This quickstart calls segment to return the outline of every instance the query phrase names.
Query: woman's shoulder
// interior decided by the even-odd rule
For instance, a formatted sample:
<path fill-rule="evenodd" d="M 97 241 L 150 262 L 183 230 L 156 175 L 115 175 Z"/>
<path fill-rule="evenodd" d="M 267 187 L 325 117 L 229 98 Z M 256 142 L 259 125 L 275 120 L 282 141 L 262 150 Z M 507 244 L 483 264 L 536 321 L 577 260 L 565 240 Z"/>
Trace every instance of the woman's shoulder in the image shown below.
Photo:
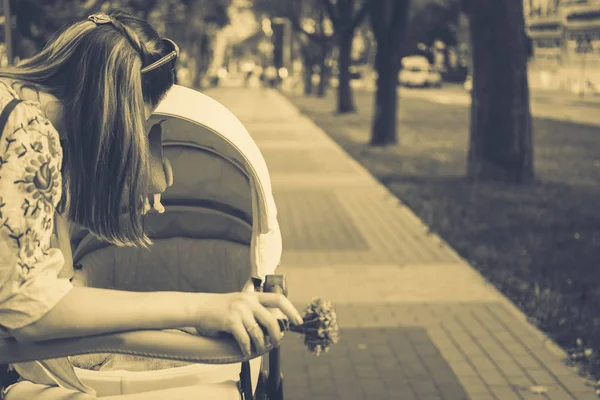
<path fill-rule="evenodd" d="M 31 102 L 22 101 L 11 110 L 3 129 L 0 126 L 0 225 L 4 222 L 2 218 L 14 213 L 18 210 L 10 207 L 7 200 L 12 199 L 11 204 L 16 207 L 21 208 L 21 212 L 27 212 L 28 205 L 35 204 L 37 210 L 40 206 L 51 215 L 62 194 L 62 178 L 61 174 L 62 156 L 62 149 L 58 134 L 49 121 L 45 119 Z M 0 83 L 0 115 L 11 101 L 16 98 L 4 85 Z"/>
<path fill-rule="evenodd" d="M 58 133 L 49 120 L 42 113 L 37 102 L 21 100 L 15 90 L 0 80 L 0 114 L 5 111 L 10 112 L 3 128 L 0 132 L 0 157 L 5 160 L 12 155 L 21 158 L 25 157 L 28 153 L 55 159 L 62 161 L 62 150 Z M 6 107 L 15 99 L 21 101 L 11 110 Z"/>

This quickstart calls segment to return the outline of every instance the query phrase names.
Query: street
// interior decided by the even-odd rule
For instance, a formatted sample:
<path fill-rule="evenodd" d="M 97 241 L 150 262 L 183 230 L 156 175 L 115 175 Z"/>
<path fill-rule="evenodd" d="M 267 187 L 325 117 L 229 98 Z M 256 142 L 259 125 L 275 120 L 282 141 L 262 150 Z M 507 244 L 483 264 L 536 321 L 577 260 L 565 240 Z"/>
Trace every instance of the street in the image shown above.
<path fill-rule="evenodd" d="M 575 95 L 563 94 L 548 92 L 532 91 L 531 96 L 531 110 L 534 117 L 574 122 L 595 125 L 600 125 L 600 115 L 598 111 L 600 108 L 600 99 L 589 96 L 582 99 Z M 441 104 L 465 106 L 471 105 L 471 97 L 469 93 L 463 89 L 461 85 L 452 84 L 448 84 L 443 87 L 438 89 L 431 88 L 421 89 L 414 89 L 400 88 L 399 92 L 401 99 L 412 98 L 422 99 Z"/>

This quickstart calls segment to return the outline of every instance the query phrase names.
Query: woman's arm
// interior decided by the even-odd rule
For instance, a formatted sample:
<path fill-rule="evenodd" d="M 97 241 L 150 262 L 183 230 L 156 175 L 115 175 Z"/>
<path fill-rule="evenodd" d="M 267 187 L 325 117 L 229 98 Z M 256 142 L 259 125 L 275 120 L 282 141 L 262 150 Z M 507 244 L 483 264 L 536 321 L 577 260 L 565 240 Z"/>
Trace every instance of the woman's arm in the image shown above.
<path fill-rule="evenodd" d="M 229 332 L 235 337 L 244 353 L 250 354 L 252 341 L 260 352 L 264 348 L 265 340 L 262 329 L 252 329 L 258 322 L 267 330 L 273 343 L 277 345 L 282 336 L 277 319 L 267 308 L 277 308 L 296 325 L 303 324 L 303 319 L 286 296 L 274 293 L 234 293 L 224 294 L 169 292 L 131 292 L 81 287 L 74 287 L 56 305 L 39 320 L 24 327 L 12 330 L 11 334 L 19 341 L 37 341 L 140 329 L 163 329 L 194 326 L 208 332 Z"/>
<path fill-rule="evenodd" d="M 28 325 L 10 332 L 18 341 L 34 341 L 82 336 L 140 329 L 163 329 L 198 325 L 197 317 L 200 305 L 210 303 L 211 294 L 170 292 L 132 292 L 82 287 L 73 287 L 55 306 L 40 319 Z"/>

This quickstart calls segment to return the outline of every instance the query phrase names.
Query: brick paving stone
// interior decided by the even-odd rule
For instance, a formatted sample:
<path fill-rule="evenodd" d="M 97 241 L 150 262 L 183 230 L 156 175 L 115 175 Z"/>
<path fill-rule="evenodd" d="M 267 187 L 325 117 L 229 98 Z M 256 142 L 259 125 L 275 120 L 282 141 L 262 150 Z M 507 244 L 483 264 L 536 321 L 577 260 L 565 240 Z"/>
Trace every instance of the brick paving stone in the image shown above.
<path fill-rule="evenodd" d="M 474 317 L 478 319 L 482 325 L 486 327 L 489 332 L 496 332 L 505 330 L 505 326 L 498 321 L 495 317 L 490 314 L 489 307 L 488 309 L 489 304 L 486 304 L 478 309 L 473 311 Z"/>
<path fill-rule="evenodd" d="M 555 348 L 551 349 L 545 348 L 545 351 L 541 351 L 536 354 L 536 358 L 541 362 L 545 364 L 551 364 L 560 363 L 564 365 L 567 358 L 566 353 L 562 354 L 556 354 Z"/>
<path fill-rule="evenodd" d="M 554 361 L 543 362 L 544 367 L 553 375 L 557 377 L 571 376 L 576 373 L 575 369 L 571 369 L 562 362 L 554 360 Z"/>
<path fill-rule="evenodd" d="M 426 368 L 425 368 L 420 364 L 416 363 L 408 364 L 404 363 L 403 366 L 404 370 L 404 374 L 410 379 L 426 377 L 428 376 L 428 372 Z"/>
<path fill-rule="evenodd" d="M 485 394 L 490 394 L 489 389 L 483 380 L 479 377 L 470 377 L 464 378 L 460 377 L 460 383 L 467 392 L 471 394 L 473 393 L 480 394 L 478 393 Z"/>
<path fill-rule="evenodd" d="M 518 341 L 528 348 L 532 353 L 540 352 L 544 352 L 547 350 L 547 346 L 544 343 L 543 338 L 539 337 L 539 336 L 532 333 L 526 334 L 522 334 L 518 335 L 515 333 L 518 337 Z"/>
<path fill-rule="evenodd" d="M 441 322 L 444 317 L 438 316 L 438 322 L 437 326 L 431 327 L 426 330 L 430 338 L 435 341 L 439 348 L 440 344 L 448 343 L 452 344 L 453 342 L 450 336 L 446 330 L 441 326 Z M 432 313 L 436 313 L 433 310 Z"/>
<path fill-rule="evenodd" d="M 521 344 L 516 342 L 512 342 L 514 343 L 505 343 L 504 346 L 507 351 L 512 355 L 516 357 L 521 356 L 526 356 L 530 355 L 530 354 L 526 348 Z"/>
<path fill-rule="evenodd" d="M 514 345 L 516 343 L 517 339 L 512 333 L 506 330 L 498 330 L 500 331 L 496 331 L 492 332 L 493 337 L 505 348 L 508 346 Z"/>
<path fill-rule="evenodd" d="M 393 388 L 401 389 L 410 386 L 408 377 L 396 371 L 392 374 L 389 370 L 388 372 L 382 372 L 378 377 L 383 381 L 385 385 L 388 389 Z"/>
<path fill-rule="evenodd" d="M 380 356 L 375 359 L 375 364 L 377 369 L 381 372 L 397 370 L 400 366 L 400 364 L 398 360 L 394 357 L 390 355 L 386 355 L 388 356 Z"/>
<path fill-rule="evenodd" d="M 403 391 L 399 392 L 399 391 L 392 390 L 388 392 L 390 396 L 390 399 L 395 400 L 420 400 L 414 392 L 410 391 Z"/>
<path fill-rule="evenodd" d="M 553 376 L 543 369 L 539 369 L 527 368 L 526 371 L 527 375 L 538 385 L 553 385 L 557 383 L 557 379 Z"/>
<path fill-rule="evenodd" d="M 334 382 L 330 380 L 326 379 L 310 379 L 309 382 L 311 392 L 314 395 L 322 395 L 335 396 L 337 392 L 337 389 Z"/>
<path fill-rule="evenodd" d="M 497 363 L 508 362 L 506 363 L 513 362 L 514 364 L 515 357 L 514 357 L 506 351 L 506 349 L 499 345 L 489 345 L 491 346 L 482 345 L 483 348 L 488 357 L 492 359 Z M 530 358 L 532 357 L 527 357 Z"/>
<path fill-rule="evenodd" d="M 440 351 L 443 356 L 444 359 L 448 361 L 451 365 L 464 363 L 467 359 L 464 353 L 458 349 L 456 348 L 444 348 L 440 349 Z"/>
<path fill-rule="evenodd" d="M 417 395 L 419 399 L 420 400 L 443 400 L 443 398 L 441 394 L 419 394 Z"/>
<path fill-rule="evenodd" d="M 502 386 L 498 387 L 491 387 L 490 390 L 493 395 L 498 399 L 507 400 L 520 400 L 520 396 L 510 387 L 507 387 Z"/>
<path fill-rule="evenodd" d="M 329 363 L 331 368 L 331 374 L 335 379 L 340 378 L 348 377 L 351 379 L 355 379 L 357 372 L 354 364 L 350 363 L 348 359 L 343 359 L 339 363 L 331 362 Z"/>
<path fill-rule="evenodd" d="M 431 375 L 431 377 L 437 386 L 450 385 L 452 385 L 458 381 L 458 377 L 450 370 L 451 371 L 445 371 L 445 370 L 441 372 L 436 372 L 434 371 Z"/>
<path fill-rule="evenodd" d="M 384 357 L 388 356 L 393 353 L 393 350 L 390 345 L 384 342 L 384 343 L 377 344 L 369 346 L 369 349 L 371 353 L 372 354 L 377 358 Z"/>
<path fill-rule="evenodd" d="M 286 383 L 284 389 L 285 393 L 285 397 L 286 399 L 297 400 L 303 400 L 311 398 L 312 394 L 309 389 L 308 386 L 300 388 L 294 387 L 289 387 Z"/>
<path fill-rule="evenodd" d="M 358 376 L 360 379 L 367 378 L 377 378 L 381 375 L 380 374 L 379 370 L 373 365 L 360 365 L 360 364 L 355 366 L 356 371 Z"/>
<path fill-rule="evenodd" d="M 442 398 L 445 400 L 467 400 L 468 398 L 467 394 L 462 386 L 458 383 L 446 383 L 442 384 L 438 384 L 437 386 Z"/>
<path fill-rule="evenodd" d="M 453 338 L 456 340 L 457 346 L 460 350 L 467 358 L 480 357 L 485 357 L 485 353 L 483 351 L 473 339 L 466 334 L 458 334 Z"/>
<path fill-rule="evenodd" d="M 425 357 L 435 356 L 439 355 L 439 351 L 431 342 L 429 343 L 417 344 L 414 346 L 416 351 L 420 357 L 424 358 Z"/>
<path fill-rule="evenodd" d="M 470 362 L 479 373 L 490 371 L 496 371 L 497 369 L 496 365 L 487 356 L 484 355 L 471 357 L 469 359 Z"/>
<path fill-rule="evenodd" d="M 349 346 L 350 352 L 349 350 L 348 356 L 352 361 L 360 363 L 374 363 L 374 357 L 368 350 L 368 346 L 361 341 L 358 341 Z"/>
<path fill-rule="evenodd" d="M 458 361 L 450 363 L 451 367 L 456 375 L 462 378 L 477 377 L 479 376 L 478 372 L 475 369 L 472 364 L 468 361 Z"/>
<path fill-rule="evenodd" d="M 338 393 L 336 399 L 343 400 L 365 400 L 365 396 L 361 389 L 361 391 L 349 390 L 342 389 L 338 391 Z"/>
<path fill-rule="evenodd" d="M 430 344 L 431 340 L 428 334 L 420 327 L 413 327 L 411 328 L 406 328 L 406 335 L 409 341 L 414 344 Z"/>
<path fill-rule="evenodd" d="M 310 385 L 308 379 L 304 379 L 291 375 L 285 375 L 284 378 L 284 383 L 286 388 L 290 390 L 298 390 L 300 391 L 309 390 Z"/>
<path fill-rule="evenodd" d="M 509 377 L 515 377 L 524 376 L 525 371 L 513 360 L 511 359 L 498 360 L 500 359 L 493 357 L 495 363 L 497 367 L 505 376 Z"/>
<path fill-rule="evenodd" d="M 477 320 L 474 316 L 467 314 L 461 315 L 456 316 L 457 321 L 462 324 L 463 324 L 465 328 L 473 338 L 489 338 L 490 334 L 489 330 L 484 327 L 479 320 Z"/>
<path fill-rule="evenodd" d="M 548 391 L 546 395 L 549 399 L 556 400 L 573 400 L 574 398 L 571 394 L 566 391 L 563 387 L 558 385 L 553 385 L 555 386 L 549 386 L 547 387 Z"/>
<path fill-rule="evenodd" d="M 480 372 L 480 375 L 486 384 L 490 386 L 503 385 L 507 385 L 508 383 L 507 379 L 499 372 L 496 370 L 486 370 L 488 371 Z"/>
<path fill-rule="evenodd" d="M 419 358 L 415 350 L 411 348 L 405 349 L 404 349 L 400 347 L 392 347 L 397 358 L 400 362 L 400 364 L 409 363 L 420 363 Z"/>
<path fill-rule="evenodd" d="M 433 380 L 429 376 L 424 376 L 420 378 L 415 378 L 409 379 L 410 385 L 415 392 L 419 397 L 423 395 L 438 395 L 439 391 Z"/>
<path fill-rule="evenodd" d="M 367 396 L 378 395 L 387 395 L 387 390 L 384 383 L 381 379 L 377 378 L 363 378 L 359 380 L 364 392 Z"/>
<path fill-rule="evenodd" d="M 581 378 L 573 374 L 572 376 L 562 377 L 560 380 L 560 384 L 570 393 L 579 400 L 580 397 L 585 395 L 586 396 L 593 392 L 585 383 Z"/>
<path fill-rule="evenodd" d="M 310 398 L 312 400 L 331 400 L 332 398 L 332 396 L 330 395 L 317 395 L 313 394 Z"/>
<path fill-rule="evenodd" d="M 424 357 L 421 359 L 426 368 L 433 377 L 443 377 L 446 375 L 454 375 L 451 369 L 443 358 L 438 355 L 428 357 Z"/>
<path fill-rule="evenodd" d="M 435 344 L 439 352 L 450 351 L 454 350 L 460 352 L 459 348 L 458 348 L 456 343 L 447 336 L 435 335 L 430 335 L 432 340 Z"/>
<path fill-rule="evenodd" d="M 452 315 L 452 318 L 448 318 L 441 321 L 441 324 L 445 331 L 449 333 L 449 334 L 460 333 L 464 333 L 466 332 L 466 328 L 456 320 L 455 315 Z"/>
<path fill-rule="evenodd" d="M 521 375 L 513 376 L 508 377 L 510 378 L 509 379 L 511 386 L 518 388 L 527 388 L 533 386 L 534 384 L 533 380 L 524 374 Z"/>
<path fill-rule="evenodd" d="M 486 394 L 480 393 L 476 393 L 475 396 L 477 397 L 471 397 L 472 400 L 476 399 L 477 400 L 497 400 L 494 396 L 488 393 Z"/>

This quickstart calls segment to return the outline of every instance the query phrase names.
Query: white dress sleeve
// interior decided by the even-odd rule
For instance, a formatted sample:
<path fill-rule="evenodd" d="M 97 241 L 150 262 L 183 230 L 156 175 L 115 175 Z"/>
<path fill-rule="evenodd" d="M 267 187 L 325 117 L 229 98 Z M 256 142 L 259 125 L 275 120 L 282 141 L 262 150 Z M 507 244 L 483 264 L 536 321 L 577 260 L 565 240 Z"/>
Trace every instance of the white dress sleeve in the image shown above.
<path fill-rule="evenodd" d="M 22 103 L 13 110 L 0 139 L 0 333 L 3 337 L 12 330 L 26 326 L 40 319 L 64 297 L 72 287 L 69 279 L 59 279 L 58 275 L 65 262 L 61 250 L 51 248 L 50 241 L 53 230 L 55 210 L 62 193 L 62 182 L 60 170 L 62 159 L 62 151 L 57 132 L 48 121 L 41 117 L 30 104 Z"/>

